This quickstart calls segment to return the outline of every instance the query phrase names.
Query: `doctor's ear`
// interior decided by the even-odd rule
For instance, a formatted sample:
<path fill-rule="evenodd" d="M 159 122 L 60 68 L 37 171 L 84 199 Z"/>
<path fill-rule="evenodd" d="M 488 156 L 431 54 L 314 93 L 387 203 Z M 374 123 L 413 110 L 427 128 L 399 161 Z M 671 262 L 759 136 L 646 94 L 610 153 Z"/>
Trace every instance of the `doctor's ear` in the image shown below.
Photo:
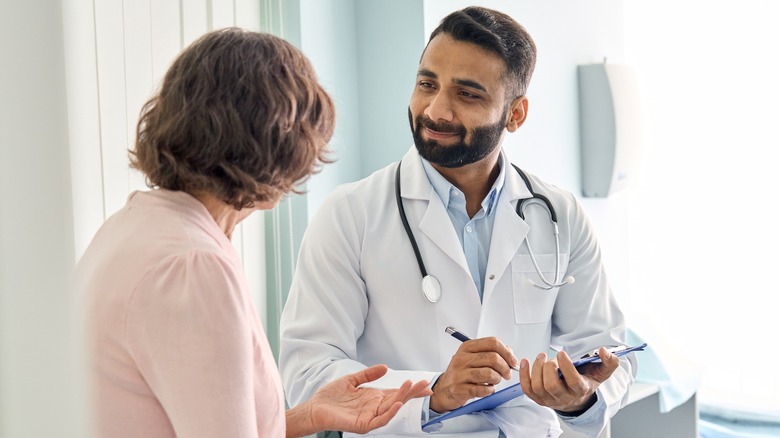
<path fill-rule="evenodd" d="M 513 132 L 519 128 L 524 122 L 527 116 L 528 108 L 528 100 L 526 96 L 521 96 L 514 99 L 510 105 L 509 118 L 507 122 L 506 127 L 509 132 Z"/>

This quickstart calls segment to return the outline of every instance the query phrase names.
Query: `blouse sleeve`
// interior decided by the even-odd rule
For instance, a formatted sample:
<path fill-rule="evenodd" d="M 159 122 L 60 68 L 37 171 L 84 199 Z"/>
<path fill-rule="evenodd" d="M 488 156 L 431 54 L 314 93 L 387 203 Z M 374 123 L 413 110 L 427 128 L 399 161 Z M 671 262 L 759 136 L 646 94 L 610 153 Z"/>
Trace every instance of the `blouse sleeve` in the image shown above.
<path fill-rule="evenodd" d="M 253 388 L 253 349 L 252 326 L 240 273 L 228 260 L 216 254 L 197 252 L 169 258 L 144 276 L 131 298 L 125 320 L 127 347 L 145 379 L 169 418 L 178 437 L 257 437 L 257 426 Z"/>

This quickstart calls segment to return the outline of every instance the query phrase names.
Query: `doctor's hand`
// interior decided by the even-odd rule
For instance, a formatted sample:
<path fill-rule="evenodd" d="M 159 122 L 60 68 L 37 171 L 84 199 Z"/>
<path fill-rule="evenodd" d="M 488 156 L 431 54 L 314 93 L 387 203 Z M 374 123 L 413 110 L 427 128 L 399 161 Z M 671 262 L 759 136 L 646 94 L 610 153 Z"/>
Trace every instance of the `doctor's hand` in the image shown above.
<path fill-rule="evenodd" d="M 462 406 L 472 398 L 490 395 L 495 391 L 495 385 L 500 383 L 502 379 L 511 379 L 511 366 L 517 366 L 518 362 L 511 349 L 494 337 L 470 340 L 463 342 L 451 360 L 445 372 L 441 374 L 433 387 L 433 394 L 430 398 L 430 409 L 439 413 L 447 412 Z"/>
<path fill-rule="evenodd" d="M 540 353 L 534 362 L 532 368 L 529 360 L 524 358 L 520 361 L 520 384 L 525 394 L 539 405 L 548 407 L 563 413 L 582 413 L 596 402 L 595 393 L 599 385 L 610 377 L 619 365 L 619 358 L 602 347 L 599 351 L 599 355 L 602 359 L 602 363 L 592 363 L 581 366 L 579 372 L 565 352 L 559 352 L 556 358 L 548 360 L 545 353 Z M 560 367 L 562 378 L 557 374 Z"/>
<path fill-rule="evenodd" d="M 288 417 L 288 436 L 301 436 L 325 430 L 336 430 L 364 434 L 372 430 L 385 425 L 396 415 L 404 403 L 412 399 L 430 395 L 431 391 L 428 387 L 429 382 L 424 380 L 413 383 L 407 380 L 397 389 L 377 389 L 360 387 L 362 384 L 376 380 L 385 375 L 389 369 L 384 365 L 376 365 L 340 378 L 320 388 L 308 402 L 300 406 L 309 412 L 301 418 L 310 420 L 312 426 L 293 432 L 289 431 L 291 425 Z"/>

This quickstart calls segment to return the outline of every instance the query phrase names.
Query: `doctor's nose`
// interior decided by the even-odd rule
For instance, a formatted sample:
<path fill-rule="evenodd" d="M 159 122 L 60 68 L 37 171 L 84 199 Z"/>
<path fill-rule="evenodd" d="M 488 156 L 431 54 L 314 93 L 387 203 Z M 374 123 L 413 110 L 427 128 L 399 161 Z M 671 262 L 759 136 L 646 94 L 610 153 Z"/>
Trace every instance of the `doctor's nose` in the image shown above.
<path fill-rule="evenodd" d="M 444 120 L 450 122 L 454 119 L 454 112 L 450 101 L 448 97 L 442 93 L 438 93 L 430 99 L 424 111 L 424 114 L 434 121 Z"/>

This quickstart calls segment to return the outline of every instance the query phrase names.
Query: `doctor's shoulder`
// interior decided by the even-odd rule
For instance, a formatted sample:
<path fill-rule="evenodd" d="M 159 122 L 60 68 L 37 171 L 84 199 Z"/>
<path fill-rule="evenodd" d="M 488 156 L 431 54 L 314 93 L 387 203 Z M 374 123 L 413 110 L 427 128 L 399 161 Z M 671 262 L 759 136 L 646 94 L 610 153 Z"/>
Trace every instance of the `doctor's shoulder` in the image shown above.
<path fill-rule="evenodd" d="M 555 184 L 544 180 L 535 175 L 530 173 L 526 173 L 528 176 L 536 192 L 548 198 L 553 205 L 560 219 L 564 219 L 577 220 L 577 217 L 586 214 L 580 201 L 574 193 Z"/>

